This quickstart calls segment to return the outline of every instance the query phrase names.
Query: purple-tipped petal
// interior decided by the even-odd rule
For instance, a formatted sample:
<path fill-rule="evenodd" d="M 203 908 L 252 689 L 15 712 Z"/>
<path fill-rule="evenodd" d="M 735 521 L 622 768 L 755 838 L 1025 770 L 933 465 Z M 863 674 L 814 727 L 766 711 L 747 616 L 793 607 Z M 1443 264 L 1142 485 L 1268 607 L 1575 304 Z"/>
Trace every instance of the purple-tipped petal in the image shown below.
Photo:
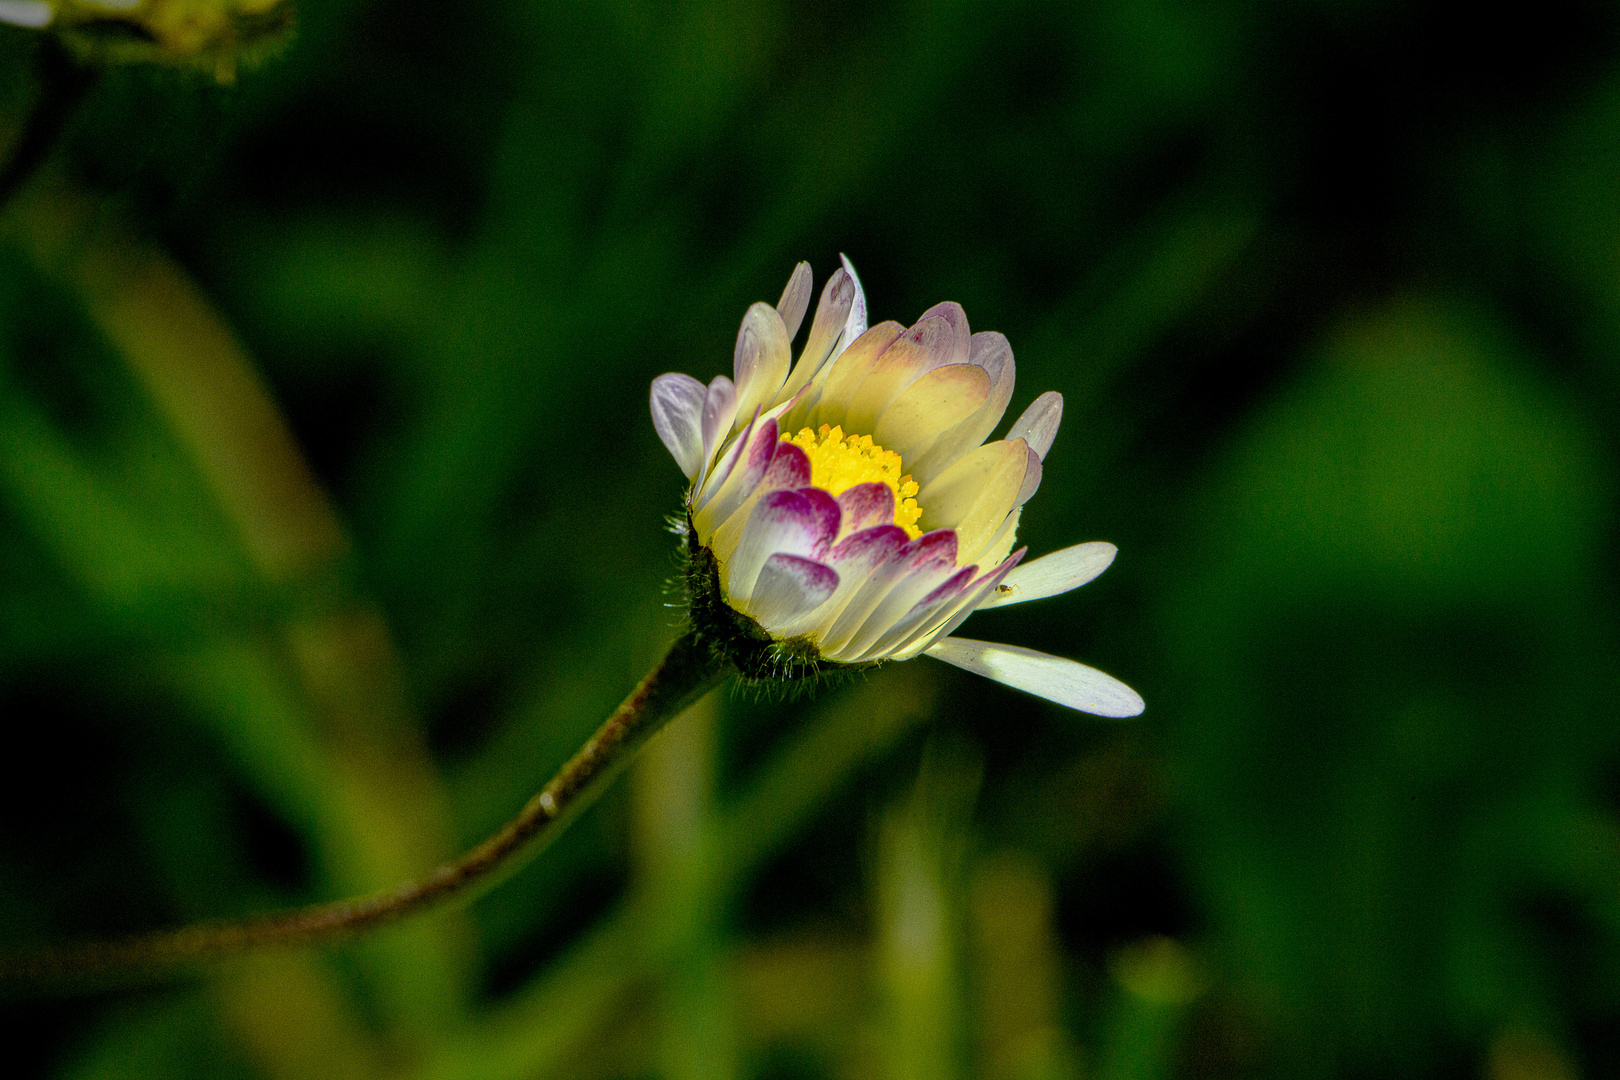
<path fill-rule="evenodd" d="M 735 459 L 730 461 L 729 472 L 711 479 L 711 484 L 718 480 L 718 488 L 712 499 L 700 511 L 699 527 L 700 536 L 723 523 L 754 493 L 773 457 L 778 441 L 775 420 L 760 420 L 748 426 L 738 441 Z"/>
<path fill-rule="evenodd" d="M 899 659 L 908 659 L 925 649 L 935 641 L 948 636 L 975 611 L 984 605 L 987 597 L 992 596 L 1019 564 L 1027 552 L 1027 548 L 1022 548 L 984 575 L 960 596 L 954 605 L 947 605 L 937 622 L 923 624 L 909 639 L 895 648 L 894 655 Z"/>
<path fill-rule="evenodd" d="M 788 637 L 811 633 L 820 642 L 854 597 L 867 587 L 875 574 L 892 561 L 908 542 L 905 532 L 897 526 L 889 524 L 858 531 L 845 537 L 832 547 L 825 560 L 841 577 L 838 589 L 822 608 L 782 627 L 781 634 Z"/>
<path fill-rule="evenodd" d="M 957 537 L 951 530 L 939 530 L 923 536 L 907 545 L 893 562 L 873 578 L 875 592 L 881 594 L 876 602 L 867 606 L 846 640 L 841 642 L 832 658 L 844 661 L 852 661 L 866 655 L 871 646 L 920 600 L 956 572 Z"/>
<path fill-rule="evenodd" d="M 811 614 L 833 594 L 839 583 L 839 575 L 830 567 L 820 562 L 787 553 L 776 553 L 767 558 L 760 571 L 747 605 L 748 613 L 768 631 L 775 631 L 793 620 Z"/>
<path fill-rule="evenodd" d="M 809 500 L 810 509 L 816 520 L 821 536 L 819 543 L 817 557 L 822 557 L 835 541 L 839 533 L 842 514 L 840 505 L 836 499 L 827 492 L 819 488 L 805 486 L 797 490 Z"/>
<path fill-rule="evenodd" d="M 803 488 L 810 483 L 811 465 L 808 456 L 802 448 L 790 442 L 778 441 L 769 464 L 758 486 L 768 491 Z"/>
<path fill-rule="evenodd" d="M 1049 451 L 1061 424 L 1063 405 L 1062 395 L 1054 391 L 1048 391 L 1039 396 L 1025 411 L 1009 430 L 1007 439 L 1022 438 L 1043 460 Z"/>
<path fill-rule="evenodd" d="M 1074 661 L 1015 646 L 956 638 L 944 638 L 926 650 L 928 654 L 953 665 L 1076 710 L 1107 717 L 1120 718 L 1138 715 L 1144 710 L 1143 700 L 1136 692 L 1112 676 Z"/>
<path fill-rule="evenodd" d="M 696 479 L 703 465 L 702 413 L 705 391 L 702 383 L 692 377 L 678 373 L 668 373 L 655 378 L 651 384 L 650 407 L 655 431 L 689 480 Z"/>
<path fill-rule="evenodd" d="M 899 584 L 913 575 L 928 576 L 930 586 L 947 576 L 955 566 L 956 538 L 948 529 L 926 534 L 895 549 L 886 561 L 876 566 L 866 575 L 822 638 L 822 655 L 835 660 L 848 659 L 859 652 L 853 641 L 860 634 L 873 611 Z"/>
<path fill-rule="evenodd" d="M 864 661 L 879 660 L 890 656 L 913 636 L 919 628 L 944 618 L 971 588 L 978 573 L 978 567 L 969 565 L 957 571 L 916 602 L 890 626 L 882 631 L 857 659 Z"/>
<path fill-rule="evenodd" d="M 905 531 L 891 524 L 868 528 L 852 533 L 837 543 L 829 552 L 828 560 L 846 576 L 853 573 L 864 575 L 894 559 L 908 542 Z"/>
<path fill-rule="evenodd" d="M 842 530 L 845 534 L 852 534 L 878 525 L 893 523 L 895 510 L 895 497 L 893 491 L 887 484 L 880 482 L 870 482 L 851 486 L 837 497 L 843 511 Z"/>
<path fill-rule="evenodd" d="M 809 262 L 800 262 L 795 267 L 776 306 L 777 311 L 784 325 L 789 342 L 796 335 L 807 309 L 812 292 L 813 276 Z"/>
<path fill-rule="evenodd" d="M 735 603 L 747 600 L 766 560 L 773 554 L 784 553 L 820 560 L 826 556 L 831 538 L 826 529 L 825 515 L 803 489 L 769 492 L 758 500 L 748 520 L 736 549 L 722 567 L 727 579 L 724 583 Z"/>
<path fill-rule="evenodd" d="M 954 332 L 950 358 L 947 363 L 956 364 L 969 363 L 971 332 L 965 311 L 958 303 L 947 301 L 936 305 L 926 311 L 919 317 L 919 321 L 936 316 L 944 318 L 952 327 Z"/>

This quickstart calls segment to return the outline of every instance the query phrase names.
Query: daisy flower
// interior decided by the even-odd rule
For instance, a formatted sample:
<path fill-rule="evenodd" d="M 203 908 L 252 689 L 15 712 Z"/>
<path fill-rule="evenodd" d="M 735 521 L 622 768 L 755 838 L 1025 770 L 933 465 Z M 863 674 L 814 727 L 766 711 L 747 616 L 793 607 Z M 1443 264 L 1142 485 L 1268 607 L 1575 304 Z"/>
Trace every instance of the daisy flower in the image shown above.
<path fill-rule="evenodd" d="M 656 431 L 690 482 L 681 523 L 690 556 L 687 578 L 693 620 L 749 677 L 789 679 L 927 655 L 1074 709 L 1105 716 L 1133 716 L 1144 709 L 1140 696 L 1112 676 L 1071 660 L 1017 647 L 949 636 L 976 610 L 1054 596 L 1087 583 L 1109 566 L 1117 549 L 1102 542 L 1080 544 L 1027 562 L 1014 546 L 1022 507 L 1035 493 L 1062 415 L 1062 395 L 1049 391 L 1036 399 L 1001 440 L 986 442 L 1013 396 L 1014 364 L 1009 344 L 1000 333 L 972 333 L 961 306 L 947 302 L 930 309 L 909 329 L 890 321 L 868 327 L 866 299 L 848 259 L 825 286 L 796 364 L 790 349 L 813 294 L 810 267 L 799 263 L 776 305 L 754 303 L 743 319 L 734 354 L 734 375 L 704 384 L 686 374 L 663 374 L 652 382 L 651 409 Z"/>

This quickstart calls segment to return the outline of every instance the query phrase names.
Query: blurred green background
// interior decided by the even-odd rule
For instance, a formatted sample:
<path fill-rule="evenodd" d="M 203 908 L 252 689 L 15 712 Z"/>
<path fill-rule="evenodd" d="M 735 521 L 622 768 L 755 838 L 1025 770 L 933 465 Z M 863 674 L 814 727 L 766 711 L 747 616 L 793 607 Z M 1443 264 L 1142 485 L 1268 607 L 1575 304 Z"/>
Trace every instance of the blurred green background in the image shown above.
<path fill-rule="evenodd" d="M 519 808 L 674 637 L 667 595 L 681 476 L 650 428 L 645 388 L 659 372 L 724 373 L 746 304 L 774 298 L 801 257 L 824 279 L 844 250 L 861 270 L 875 319 L 909 320 L 945 298 L 1010 339 L 1021 371 L 1012 414 L 1048 388 L 1066 395 L 1066 421 L 1021 531 L 1035 554 L 1092 538 L 1119 544 L 1116 566 L 1078 594 L 978 616 L 964 631 L 1093 662 L 1143 692 L 1148 713 L 1124 725 L 1083 717 L 924 659 L 809 700 L 759 701 L 721 690 L 660 736 L 629 777 L 532 866 L 479 903 L 336 948 L 239 960 L 160 987 L 3 1005 L 8 1075 L 73 1077 L 896 1079 L 1419 1077 L 1549 1080 L 1620 1075 L 1620 777 L 1614 540 L 1620 361 L 1620 9 L 1556 0 L 1492 18 L 1475 6 L 1393 2 L 693 3 L 306 0 L 292 46 L 224 86 L 197 70 L 139 65 L 105 71 L 0 221 L 0 937 L 6 949 L 254 912 L 393 884 L 481 838 Z M 41 90 L 41 35 L 0 26 L 0 145 L 12 145 Z"/>

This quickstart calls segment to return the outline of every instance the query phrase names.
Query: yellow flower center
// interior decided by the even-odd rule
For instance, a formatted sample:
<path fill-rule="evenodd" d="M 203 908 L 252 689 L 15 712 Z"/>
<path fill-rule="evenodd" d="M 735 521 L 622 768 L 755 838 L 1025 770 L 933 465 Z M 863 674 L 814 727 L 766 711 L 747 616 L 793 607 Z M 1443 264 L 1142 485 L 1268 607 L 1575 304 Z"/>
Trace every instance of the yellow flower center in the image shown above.
<path fill-rule="evenodd" d="M 915 498 L 919 488 L 909 475 L 902 475 L 902 460 L 899 454 L 874 443 L 869 435 L 845 435 L 840 427 L 822 424 L 818 432 L 806 427 L 794 435 L 784 432 L 781 436 L 782 441 L 790 441 L 805 451 L 811 464 L 811 484 L 836 497 L 852 486 L 870 482 L 884 482 L 895 495 L 894 524 L 902 528 L 913 540 L 922 534 L 916 524 L 922 513 Z"/>

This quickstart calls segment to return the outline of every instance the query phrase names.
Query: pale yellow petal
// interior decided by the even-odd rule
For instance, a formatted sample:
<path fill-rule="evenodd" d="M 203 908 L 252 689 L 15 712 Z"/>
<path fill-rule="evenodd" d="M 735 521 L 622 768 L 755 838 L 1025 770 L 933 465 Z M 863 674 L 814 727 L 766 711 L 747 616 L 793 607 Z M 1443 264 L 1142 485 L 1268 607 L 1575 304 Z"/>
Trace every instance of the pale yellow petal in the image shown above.
<path fill-rule="evenodd" d="M 901 455 L 902 460 L 908 462 L 932 445 L 942 432 L 977 411 L 990 394 L 992 383 L 989 375 L 983 368 L 969 364 L 953 364 L 927 372 L 903 392 L 880 416 L 873 432 L 875 442 Z"/>
<path fill-rule="evenodd" d="M 955 341 L 955 328 L 947 318 L 937 315 L 922 320 L 895 340 L 872 364 L 866 376 L 848 399 L 843 425 L 848 432 L 865 434 L 872 431 L 879 416 L 902 392 L 926 372 L 945 365 L 951 360 Z"/>
<path fill-rule="evenodd" d="M 867 376 L 877 359 L 905 329 L 898 322 L 888 321 L 871 327 L 837 357 L 812 384 L 812 393 L 818 397 L 803 419 L 803 426 L 817 427 L 822 424 L 843 425 L 849 401 Z"/>
<path fill-rule="evenodd" d="M 996 501 L 1006 500 L 1002 516 L 1011 510 L 1021 487 L 1028 458 L 1027 446 L 1020 440 L 1013 442 L 1000 441 L 984 445 L 967 454 L 921 489 L 917 499 L 924 511 L 920 526 L 925 529 L 954 528 L 960 533 L 961 525 L 980 503 L 988 490 Z M 980 547 L 991 535 L 987 533 L 978 539 Z"/>

